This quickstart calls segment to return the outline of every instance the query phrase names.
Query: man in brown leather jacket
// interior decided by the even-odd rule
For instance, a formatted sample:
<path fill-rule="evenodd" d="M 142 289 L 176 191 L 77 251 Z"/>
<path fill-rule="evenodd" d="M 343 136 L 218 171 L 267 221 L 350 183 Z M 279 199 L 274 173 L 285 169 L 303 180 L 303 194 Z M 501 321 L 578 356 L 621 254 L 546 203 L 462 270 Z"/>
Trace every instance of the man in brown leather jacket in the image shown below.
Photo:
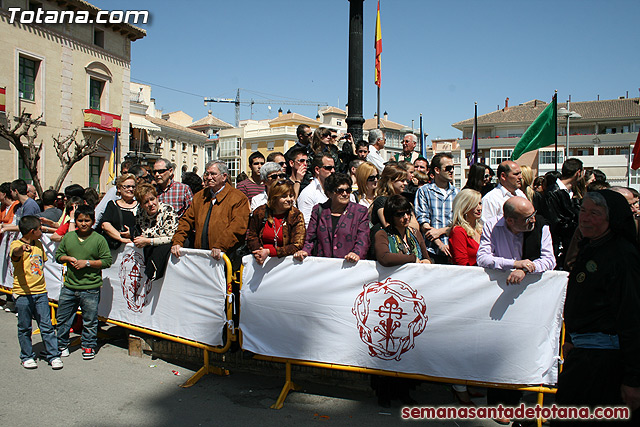
<path fill-rule="evenodd" d="M 212 258 L 220 259 L 222 252 L 230 253 L 240 246 L 244 241 L 248 223 L 250 210 L 247 197 L 228 183 L 228 169 L 225 163 L 221 161 L 210 161 L 206 166 L 203 176 L 205 189 L 196 194 L 191 205 L 180 219 L 177 230 L 172 240 L 171 253 L 179 257 L 181 253 L 181 249 L 188 234 L 191 230 L 195 230 L 194 248 L 199 249 L 210 249 Z"/>

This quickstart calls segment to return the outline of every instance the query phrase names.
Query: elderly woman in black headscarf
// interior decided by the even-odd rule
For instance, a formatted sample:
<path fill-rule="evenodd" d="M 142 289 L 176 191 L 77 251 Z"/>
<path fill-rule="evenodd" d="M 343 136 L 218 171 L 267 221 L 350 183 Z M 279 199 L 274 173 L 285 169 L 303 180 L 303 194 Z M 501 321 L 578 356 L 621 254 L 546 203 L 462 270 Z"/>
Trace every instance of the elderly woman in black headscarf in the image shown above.
<path fill-rule="evenodd" d="M 559 377 L 556 403 L 560 405 L 585 406 L 618 406 L 625 404 L 637 413 L 640 406 L 640 259 L 631 209 L 623 196 L 610 190 L 585 193 L 579 217 L 579 228 L 583 236 L 577 258 L 570 274 L 564 311 L 567 339 L 563 350 L 566 357 L 563 370 Z M 640 420 L 634 416 L 636 424 Z"/>

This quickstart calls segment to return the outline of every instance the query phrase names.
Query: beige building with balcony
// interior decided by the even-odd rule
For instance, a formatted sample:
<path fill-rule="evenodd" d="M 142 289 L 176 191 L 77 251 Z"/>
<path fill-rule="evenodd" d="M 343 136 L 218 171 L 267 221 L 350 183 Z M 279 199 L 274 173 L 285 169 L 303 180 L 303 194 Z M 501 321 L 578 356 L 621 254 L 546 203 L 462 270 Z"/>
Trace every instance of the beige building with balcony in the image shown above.
<path fill-rule="evenodd" d="M 603 171 L 612 185 L 631 186 L 640 190 L 640 175 L 630 169 L 630 154 L 640 129 L 640 107 L 638 98 L 621 98 L 619 99 L 576 102 L 570 102 L 570 110 L 579 114 L 581 119 L 571 119 L 569 127 L 569 151 L 568 156 L 580 159 L 588 169 L 596 168 Z M 532 100 L 516 106 L 510 107 L 507 102 L 505 108 L 478 117 L 478 143 L 480 160 L 495 169 L 500 162 L 509 158 L 521 136 L 547 105 L 544 101 Z M 521 165 L 528 165 L 539 175 L 555 169 L 555 151 L 553 145 L 531 152 L 526 153 L 516 162 Z M 459 141 L 462 159 L 470 154 L 473 123 L 472 118 L 451 125 L 463 133 L 463 138 Z M 558 116 L 558 144 L 557 161 L 559 170 L 565 158 L 567 120 Z M 567 107 L 566 103 L 559 103 L 558 108 Z"/>
<path fill-rule="evenodd" d="M 151 167 L 159 157 L 167 158 L 176 165 L 176 178 L 180 181 L 180 172 L 192 171 L 202 174 L 206 160 L 206 145 L 208 138 L 204 131 L 195 130 L 193 126 L 199 129 L 204 119 L 194 123 L 191 116 L 181 110 L 168 113 L 156 108 L 155 99 L 151 97 L 151 86 L 133 82 L 129 85 L 131 89 L 130 148 L 125 157 L 136 163 Z"/>
<path fill-rule="evenodd" d="M 143 38 L 146 34 L 144 30 L 128 24 L 10 24 L 8 8 L 17 7 L 26 10 L 86 11 L 93 20 L 100 9 L 84 1 L 78 0 L 53 1 L 3 0 L 0 5 L 0 87 L 6 88 L 6 116 L 0 120 L 15 119 L 23 110 L 35 118 L 41 115 L 37 141 L 44 145 L 38 167 L 40 180 L 44 189 L 53 185 L 61 169 L 60 162 L 53 148 L 53 137 L 69 135 L 74 129 L 79 129 L 77 140 L 101 138 L 99 151 L 85 158 L 71 169 L 63 185 L 75 183 L 105 191 L 108 177 L 108 162 L 113 143 L 114 133 L 84 126 L 84 110 L 93 109 L 97 118 L 108 113 L 121 117 L 121 129 L 129 129 L 129 97 L 131 42 Z M 0 182 L 10 181 L 18 177 L 30 180 L 30 176 L 14 148 L 6 141 L 0 141 Z M 122 132 L 119 136 L 120 151 L 128 152 L 129 132 Z"/>

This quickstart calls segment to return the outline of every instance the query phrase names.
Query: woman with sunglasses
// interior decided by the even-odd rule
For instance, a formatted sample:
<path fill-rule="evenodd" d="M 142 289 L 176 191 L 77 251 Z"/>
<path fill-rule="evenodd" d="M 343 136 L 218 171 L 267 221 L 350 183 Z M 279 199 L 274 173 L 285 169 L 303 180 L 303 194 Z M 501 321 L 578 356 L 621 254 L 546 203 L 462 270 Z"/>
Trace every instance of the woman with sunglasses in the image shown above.
<path fill-rule="evenodd" d="M 322 257 L 341 258 L 355 263 L 366 256 L 369 246 L 369 229 L 368 212 L 365 207 L 350 201 L 351 187 L 351 179 L 347 174 L 335 173 L 325 179 L 324 189 L 329 200 L 324 203 L 315 205 L 312 212 L 303 249 L 294 254 L 294 258 L 300 261 L 310 255 Z"/>
<path fill-rule="evenodd" d="M 102 222 L 101 227 L 107 240 L 111 249 L 117 249 L 121 243 L 132 243 L 132 235 L 135 229 L 136 221 L 135 217 L 138 209 L 138 202 L 135 200 L 134 193 L 136 186 L 136 176 L 130 173 L 127 173 L 117 178 L 116 185 L 119 194 L 121 198 L 117 200 L 109 202 L 102 217 Z"/>
<path fill-rule="evenodd" d="M 295 201 L 295 194 L 293 182 L 282 179 L 273 183 L 268 189 L 268 202 L 256 208 L 250 218 L 247 233 L 247 245 L 257 262 L 262 265 L 268 257 L 285 257 L 293 254 L 302 249 L 305 241 L 305 227 L 303 215 L 294 205 Z"/>
<path fill-rule="evenodd" d="M 353 142 L 351 135 L 347 133 L 343 138 L 346 140 L 341 151 L 337 145 L 338 140 L 337 139 L 338 135 L 337 131 L 322 127 L 320 127 L 314 131 L 311 144 L 312 157 L 318 156 L 324 154 L 328 154 L 333 158 L 335 167 L 337 172 L 343 173 L 347 173 L 347 166 L 353 156 L 354 149 L 352 148 Z"/>
<path fill-rule="evenodd" d="M 358 203 L 368 209 L 372 204 L 375 198 L 375 191 L 379 181 L 380 175 L 376 167 L 371 162 L 364 162 L 356 170 L 356 180 L 358 188 Z"/>
<path fill-rule="evenodd" d="M 388 198 L 394 195 L 399 195 L 403 193 L 408 183 L 409 177 L 408 172 L 396 163 L 389 163 L 384 167 L 377 186 L 375 195 L 376 197 L 373 203 L 371 211 L 371 222 L 373 226 L 379 228 L 388 226 L 389 224 L 385 218 L 383 211 Z"/>
<path fill-rule="evenodd" d="M 386 221 L 389 225 L 375 233 L 374 240 L 374 248 L 375 258 L 381 265 L 386 267 L 403 265 L 409 263 L 431 263 L 422 235 L 417 229 L 410 227 L 412 212 L 412 207 L 405 197 L 398 194 L 389 197 L 383 208 Z M 372 376 L 371 381 L 372 387 L 375 391 L 380 405 L 384 407 L 389 407 L 392 399 L 399 399 L 405 404 L 415 404 L 415 400 L 409 394 L 410 389 L 413 385 L 414 381 L 406 379 L 377 376 Z"/>

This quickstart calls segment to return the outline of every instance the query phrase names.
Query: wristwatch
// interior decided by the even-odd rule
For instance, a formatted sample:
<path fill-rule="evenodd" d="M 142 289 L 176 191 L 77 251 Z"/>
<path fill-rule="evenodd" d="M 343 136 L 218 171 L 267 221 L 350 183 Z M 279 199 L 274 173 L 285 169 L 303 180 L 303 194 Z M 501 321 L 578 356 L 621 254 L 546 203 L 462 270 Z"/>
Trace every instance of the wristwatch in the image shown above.
<path fill-rule="evenodd" d="M 90 266 L 90 262 L 88 259 L 86 262 L 86 267 L 90 267 L 91 265 Z"/>

